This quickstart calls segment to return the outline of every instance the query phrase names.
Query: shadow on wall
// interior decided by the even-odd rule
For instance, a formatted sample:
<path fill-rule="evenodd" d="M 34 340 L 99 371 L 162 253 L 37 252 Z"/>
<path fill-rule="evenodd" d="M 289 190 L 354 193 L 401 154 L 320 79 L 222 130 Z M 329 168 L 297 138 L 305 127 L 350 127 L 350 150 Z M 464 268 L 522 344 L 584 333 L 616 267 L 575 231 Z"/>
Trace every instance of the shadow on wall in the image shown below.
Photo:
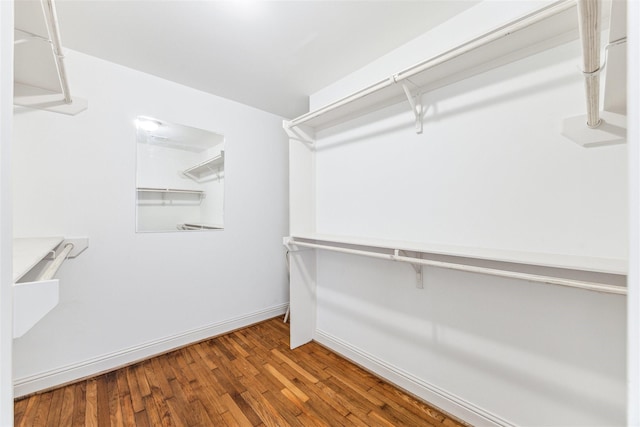
<path fill-rule="evenodd" d="M 448 326 L 434 321 L 415 318 L 410 321 L 415 325 L 421 325 L 423 333 L 418 333 L 415 328 L 411 330 L 381 320 L 383 316 L 376 316 L 382 307 L 374 306 L 367 310 L 354 311 L 354 306 L 343 300 L 338 303 L 336 301 L 328 302 L 324 300 L 323 309 L 342 319 L 357 318 L 358 322 L 384 336 L 393 337 L 393 341 L 408 342 L 447 361 L 453 361 L 461 366 L 470 366 L 495 380 L 494 384 L 480 385 L 487 389 L 501 383 L 506 384 L 526 385 L 527 392 L 542 396 L 547 400 L 561 403 L 563 407 L 573 408 L 574 412 L 583 413 L 590 418 L 613 426 L 624 422 L 625 406 L 622 400 L 617 405 L 603 400 L 588 392 L 590 388 L 576 386 L 572 387 L 567 383 L 557 379 L 553 372 L 540 372 L 532 368 L 526 362 L 510 361 L 506 363 L 490 353 L 474 352 L 472 347 L 455 346 L 440 339 L 443 334 L 451 335 L 453 331 L 447 330 Z M 466 397 L 455 390 L 446 390 L 454 394 L 458 394 L 462 399 Z M 356 346 L 362 353 L 369 354 L 368 349 Z M 383 361 L 392 366 L 399 366 L 398 362 Z M 480 335 L 480 339 L 489 339 L 489 337 Z M 350 327 L 344 322 L 345 330 Z M 499 342 L 500 347 L 507 344 Z M 443 388 L 438 383 L 433 385 Z M 524 400 L 522 405 L 529 405 Z M 330 336 L 333 334 L 321 331 Z M 414 371 L 409 373 L 418 376 Z M 387 344 L 393 347 L 391 342 Z"/>

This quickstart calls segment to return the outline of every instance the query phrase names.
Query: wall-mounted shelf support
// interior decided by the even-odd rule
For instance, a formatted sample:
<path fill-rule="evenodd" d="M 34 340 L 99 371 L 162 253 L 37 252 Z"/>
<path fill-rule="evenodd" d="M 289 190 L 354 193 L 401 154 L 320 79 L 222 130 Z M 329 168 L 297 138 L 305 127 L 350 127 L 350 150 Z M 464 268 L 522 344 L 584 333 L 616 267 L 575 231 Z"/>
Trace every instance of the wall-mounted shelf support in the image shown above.
<path fill-rule="evenodd" d="M 415 130 L 417 134 L 421 134 L 423 131 L 423 114 L 422 97 L 420 92 L 418 91 L 414 97 L 411 92 L 406 82 L 402 82 L 401 85 L 405 94 L 410 105 L 415 118 Z"/>
<path fill-rule="evenodd" d="M 423 269 L 424 265 L 416 263 L 409 263 L 416 272 L 416 288 L 420 289 L 424 289 L 424 284 L 423 280 L 424 278 Z M 422 259 L 422 255 L 417 252 L 413 255 L 408 254 L 408 252 L 403 250 L 395 249 L 394 254 L 395 257 L 403 256 L 404 258 L 411 257 Z"/>
<path fill-rule="evenodd" d="M 315 142 L 315 133 L 313 129 L 307 126 L 301 125 L 296 125 L 289 121 L 284 120 L 283 123 L 283 128 L 289 137 L 291 139 L 299 141 L 312 146 Z"/>

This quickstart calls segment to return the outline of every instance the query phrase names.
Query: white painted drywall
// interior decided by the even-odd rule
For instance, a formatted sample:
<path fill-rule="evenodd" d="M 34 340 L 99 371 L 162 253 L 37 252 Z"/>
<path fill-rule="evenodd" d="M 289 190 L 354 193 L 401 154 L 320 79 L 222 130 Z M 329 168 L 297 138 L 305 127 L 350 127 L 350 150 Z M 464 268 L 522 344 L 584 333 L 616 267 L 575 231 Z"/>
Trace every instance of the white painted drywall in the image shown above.
<path fill-rule="evenodd" d="M 12 314 L 12 232 L 11 219 L 12 215 L 11 200 L 11 160 L 13 79 L 13 2 L 3 0 L 0 4 L 0 425 L 7 426 L 13 425 L 12 340 Z"/>
<path fill-rule="evenodd" d="M 17 108 L 14 119 L 14 220 L 16 236 L 60 235 L 89 237 L 89 248 L 76 259 L 66 261 L 60 271 L 60 304 L 29 332 L 14 342 L 14 372 L 19 394 L 80 373 L 85 375 L 159 351 L 174 343 L 188 341 L 214 325 L 238 326 L 267 313 L 283 312 L 288 298 L 287 278 L 282 237 L 287 231 L 287 146 L 280 117 L 73 51 L 69 51 L 65 57 L 73 93 L 89 100 L 89 110 L 75 117 Z M 203 129 L 213 129 L 225 136 L 225 230 L 213 232 L 165 233 L 135 233 L 136 135 L 134 120 L 139 114 Z"/>
<path fill-rule="evenodd" d="M 637 120 L 629 120 L 629 167 L 630 241 L 628 286 L 629 290 L 627 310 L 627 334 L 628 344 L 627 363 L 628 377 L 627 408 L 627 425 L 632 426 L 640 426 L 640 370 L 640 126 Z M 627 76 L 638 76 L 640 72 L 640 2 L 630 1 L 628 5 L 628 47 Z M 630 78 L 628 82 L 628 111 L 629 117 L 640 117 L 640 84 L 637 78 Z"/>
<path fill-rule="evenodd" d="M 428 111 L 422 136 L 415 134 L 409 105 L 400 104 L 319 133 L 315 158 L 315 231 L 319 233 L 610 258 L 627 258 L 627 162 L 625 145 L 585 149 L 560 136 L 560 122 L 566 117 L 583 113 L 585 106 L 579 63 L 580 44 L 573 42 L 424 95 Z M 346 255 L 322 252 L 317 255 L 317 331 L 326 343 L 345 343 L 355 354 L 384 365 L 426 386 L 456 397 L 458 404 L 492 416 L 495 421 L 522 425 L 624 425 L 626 404 L 626 297 L 427 268 L 424 289 L 415 289 L 415 274 L 410 266 Z M 416 56 L 448 48 L 452 39 L 475 37 L 481 25 L 525 13 L 521 2 L 491 2 L 487 1 L 312 97 L 311 106 L 319 106 L 384 76 L 395 64 L 395 72 L 416 61 Z M 584 273 L 583 279 L 597 281 L 603 278 Z M 460 410 L 453 404 L 444 409 Z"/>

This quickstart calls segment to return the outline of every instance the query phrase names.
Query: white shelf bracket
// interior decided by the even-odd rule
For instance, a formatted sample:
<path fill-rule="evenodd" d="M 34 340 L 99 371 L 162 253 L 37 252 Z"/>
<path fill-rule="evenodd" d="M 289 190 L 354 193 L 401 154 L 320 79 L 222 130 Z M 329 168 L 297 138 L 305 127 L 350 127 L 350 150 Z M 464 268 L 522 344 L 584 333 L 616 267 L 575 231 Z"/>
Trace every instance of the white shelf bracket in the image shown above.
<path fill-rule="evenodd" d="M 312 146 L 315 144 L 315 135 L 313 130 L 305 126 L 300 125 L 292 126 L 290 121 L 283 120 L 283 128 L 290 139 L 297 140 L 305 143 Z"/>
<path fill-rule="evenodd" d="M 417 263 L 409 263 L 415 271 L 416 275 L 416 289 L 424 289 L 424 284 L 423 280 L 424 276 L 423 273 L 423 269 L 424 265 Z M 394 252 L 394 256 L 398 257 L 399 256 L 422 259 L 421 253 L 416 252 L 414 256 L 410 256 L 407 251 L 395 249 Z"/>
<path fill-rule="evenodd" d="M 404 91 L 408 101 L 410 105 L 415 118 L 415 130 L 417 134 L 421 134 L 423 131 L 423 112 L 422 97 L 420 92 L 416 93 L 415 98 L 411 93 L 411 92 L 406 83 L 404 81 L 400 83 Z"/>

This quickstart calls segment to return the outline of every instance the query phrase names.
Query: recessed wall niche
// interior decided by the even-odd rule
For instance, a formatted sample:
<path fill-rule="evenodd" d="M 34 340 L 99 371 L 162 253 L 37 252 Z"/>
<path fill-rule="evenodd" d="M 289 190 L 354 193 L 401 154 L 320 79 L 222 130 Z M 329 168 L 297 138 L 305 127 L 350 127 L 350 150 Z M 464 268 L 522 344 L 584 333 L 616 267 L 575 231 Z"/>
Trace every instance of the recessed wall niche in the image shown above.
<path fill-rule="evenodd" d="M 173 123 L 146 116 L 138 116 L 136 122 L 137 169 L 136 180 L 136 232 L 162 232 L 220 230 L 224 228 L 224 164 L 225 156 L 223 135 L 206 130 Z"/>

